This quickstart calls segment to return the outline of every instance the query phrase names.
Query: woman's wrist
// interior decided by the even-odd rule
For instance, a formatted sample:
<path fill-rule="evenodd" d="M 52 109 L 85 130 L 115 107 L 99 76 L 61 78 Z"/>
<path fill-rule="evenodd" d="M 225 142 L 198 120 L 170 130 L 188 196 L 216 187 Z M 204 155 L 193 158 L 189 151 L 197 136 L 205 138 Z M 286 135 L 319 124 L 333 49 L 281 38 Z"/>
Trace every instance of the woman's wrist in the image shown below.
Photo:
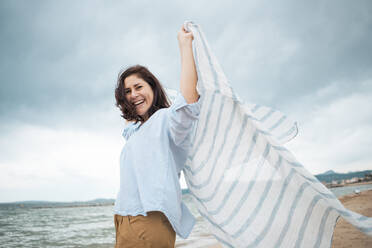
<path fill-rule="evenodd" d="M 187 53 L 191 53 L 193 52 L 192 47 L 192 43 L 188 44 L 184 44 L 180 45 L 182 44 L 179 45 L 180 51 L 181 56 L 183 56 L 183 54 Z"/>
<path fill-rule="evenodd" d="M 179 46 L 180 50 L 183 50 L 192 48 L 192 40 L 188 41 L 185 41 L 181 43 L 182 42 L 179 42 Z"/>

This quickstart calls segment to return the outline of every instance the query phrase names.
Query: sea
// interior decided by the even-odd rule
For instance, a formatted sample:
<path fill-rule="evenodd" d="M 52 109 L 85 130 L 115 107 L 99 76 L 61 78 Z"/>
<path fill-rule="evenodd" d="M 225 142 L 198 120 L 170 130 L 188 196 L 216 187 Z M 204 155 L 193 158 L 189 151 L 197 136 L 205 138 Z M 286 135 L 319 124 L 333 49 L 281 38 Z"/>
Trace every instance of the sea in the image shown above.
<path fill-rule="evenodd" d="M 97 206 L 76 206 L 72 207 L 66 206 L 31 206 L 15 204 L 0 204 L 0 247 L 8 248 L 19 247 L 59 247 L 68 248 L 83 247 L 100 248 L 113 247 L 115 242 L 115 229 L 113 219 L 113 205 Z M 218 243 L 208 230 L 208 225 L 200 215 L 189 194 L 184 194 L 183 199 L 197 220 L 196 224 L 193 229 L 190 235 L 186 240 L 176 236 L 176 247 L 208 247 Z M 361 191 L 372 190 L 372 184 L 361 185 L 333 188 L 330 190 L 338 197 L 353 193 L 357 190 Z"/>

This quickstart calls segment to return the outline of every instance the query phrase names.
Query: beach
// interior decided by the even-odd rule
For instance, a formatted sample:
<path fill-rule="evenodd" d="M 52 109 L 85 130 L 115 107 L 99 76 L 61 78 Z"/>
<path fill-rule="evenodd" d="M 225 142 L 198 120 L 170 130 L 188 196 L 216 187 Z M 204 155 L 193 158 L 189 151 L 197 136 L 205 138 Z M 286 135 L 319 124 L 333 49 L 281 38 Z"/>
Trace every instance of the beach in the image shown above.
<path fill-rule="evenodd" d="M 358 248 L 363 248 L 372 247 L 372 238 L 363 233 L 348 223 L 341 217 L 340 218 L 336 225 L 332 244 L 332 248 L 345 248 L 349 247 Z M 343 205 L 347 208 L 351 210 L 366 216 L 372 217 L 372 190 L 367 190 L 369 191 L 364 191 L 359 194 L 352 194 L 344 196 L 339 198 Z"/>

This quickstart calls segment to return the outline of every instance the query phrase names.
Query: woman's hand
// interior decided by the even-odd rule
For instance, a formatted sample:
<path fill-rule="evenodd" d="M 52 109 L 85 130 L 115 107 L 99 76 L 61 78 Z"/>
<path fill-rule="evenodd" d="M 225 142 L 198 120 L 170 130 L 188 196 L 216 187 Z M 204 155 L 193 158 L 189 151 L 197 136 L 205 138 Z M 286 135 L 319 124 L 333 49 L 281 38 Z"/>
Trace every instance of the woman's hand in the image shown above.
<path fill-rule="evenodd" d="M 185 47 L 192 47 L 192 42 L 194 38 L 192 32 L 188 32 L 185 30 L 183 24 L 181 28 L 178 32 L 177 38 L 178 38 L 179 45 L 180 49 L 183 49 Z"/>

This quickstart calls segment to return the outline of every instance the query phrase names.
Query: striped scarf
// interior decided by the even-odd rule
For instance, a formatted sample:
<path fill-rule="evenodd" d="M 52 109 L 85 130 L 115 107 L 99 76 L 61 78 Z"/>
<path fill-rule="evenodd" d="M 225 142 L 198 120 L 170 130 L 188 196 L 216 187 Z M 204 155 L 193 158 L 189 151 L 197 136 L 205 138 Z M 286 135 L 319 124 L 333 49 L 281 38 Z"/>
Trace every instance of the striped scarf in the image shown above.
<path fill-rule="evenodd" d="M 197 89 L 201 97 L 201 110 L 192 145 L 184 171 L 186 182 L 200 214 L 206 219 L 215 238 L 225 247 L 330 247 L 336 220 L 341 216 L 364 233 L 372 236 L 372 219 L 346 209 L 332 193 L 299 163 L 291 153 L 282 145 L 297 135 L 297 124 L 278 111 L 260 105 L 243 103 L 234 92 L 211 50 L 199 25 L 185 21 L 184 27 L 194 35 L 193 48 L 198 77 Z"/>

